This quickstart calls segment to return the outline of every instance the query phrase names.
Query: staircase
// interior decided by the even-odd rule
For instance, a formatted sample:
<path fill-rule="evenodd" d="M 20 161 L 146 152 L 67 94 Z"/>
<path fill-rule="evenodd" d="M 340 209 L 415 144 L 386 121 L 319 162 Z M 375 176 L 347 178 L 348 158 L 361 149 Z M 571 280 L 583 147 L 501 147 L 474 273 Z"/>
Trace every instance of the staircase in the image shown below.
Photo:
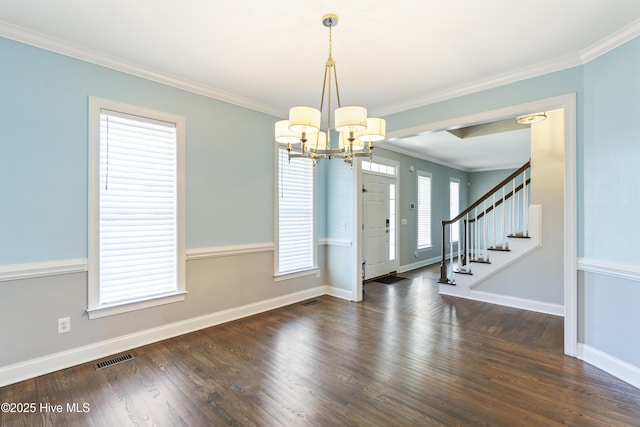
<path fill-rule="evenodd" d="M 442 257 L 440 266 L 439 291 L 442 294 L 472 298 L 473 288 L 489 277 L 540 247 L 542 243 L 542 207 L 538 205 L 530 205 L 530 161 L 521 167 L 454 218 L 442 221 Z"/>

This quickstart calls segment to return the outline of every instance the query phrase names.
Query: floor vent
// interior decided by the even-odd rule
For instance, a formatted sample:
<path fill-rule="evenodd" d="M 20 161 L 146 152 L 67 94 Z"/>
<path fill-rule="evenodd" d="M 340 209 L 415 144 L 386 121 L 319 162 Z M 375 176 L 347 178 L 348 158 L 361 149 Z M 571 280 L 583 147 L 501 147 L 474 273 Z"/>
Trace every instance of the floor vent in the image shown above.
<path fill-rule="evenodd" d="M 303 303 L 303 305 L 307 306 L 312 305 L 318 304 L 319 302 L 318 300 L 314 299 L 315 300 L 311 300 Z"/>
<path fill-rule="evenodd" d="M 125 354 L 127 355 L 118 356 L 108 360 L 100 362 L 96 364 L 96 371 L 99 370 L 112 366 L 133 360 L 135 358 L 134 356 L 130 354 Z"/>

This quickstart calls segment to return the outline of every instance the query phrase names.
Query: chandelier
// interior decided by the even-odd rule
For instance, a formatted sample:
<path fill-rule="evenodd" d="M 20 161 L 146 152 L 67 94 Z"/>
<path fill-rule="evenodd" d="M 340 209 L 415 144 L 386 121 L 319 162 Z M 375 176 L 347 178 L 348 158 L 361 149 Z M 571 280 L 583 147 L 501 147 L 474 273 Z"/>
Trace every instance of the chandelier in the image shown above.
<path fill-rule="evenodd" d="M 285 145 L 288 151 L 289 161 L 293 158 L 308 158 L 314 160 L 314 166 L 319 159 L 341 158 L 347 163 L 351 165 L 354 157 L 371 157 L 374 148 L 373 143 L 385 139 L 385 119 L 377 118 L 368 118 L 366 108 L 359 106 L 341 106 L 336 67 L 332 54 L 332 28 L 338 24 L 338 16 L 334 14 L 325 14 L 322 19 L 323 25 L 329 29 L 329 53 L 325 66 L 320 109 L 307 106 L 297 106 L 290 108 L 288 120 L 282 120 L 275 123 L 275 138 L 278 143 Z M 334 85 L 337 105 L 334 115 L 335 126 L 334 130 L 338 132 L 338 146 L 332 146 L 331 139 L 331 90 Z M 327 103 L 326 118 L 326 127 L 322 130 L 322 116 L 325 103 L 325 94 Z"/>

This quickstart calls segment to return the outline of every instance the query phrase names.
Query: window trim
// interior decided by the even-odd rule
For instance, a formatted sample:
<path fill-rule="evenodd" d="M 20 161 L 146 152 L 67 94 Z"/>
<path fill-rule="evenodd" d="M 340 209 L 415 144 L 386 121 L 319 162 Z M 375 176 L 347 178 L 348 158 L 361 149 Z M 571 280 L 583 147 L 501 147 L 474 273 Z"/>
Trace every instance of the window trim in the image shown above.
<path fill-rule="evenodd" d="M 93 319 L 176 302 L 185 300 L 186 291 L 186 275 L 185 214 L 186 210 L 185 201 L 185 118 L 182 116 L 150 109 L 101 98 L 89 96 L 89 123 L 88 172 L 89 176 L 88 201 L 88 290 L 87 312 L 89 319 Z M 99 191 L 100 133 L 100 116 L 102 109 L 171 123 L 176 125 L 177 161 L 177 218 L 177 288 L 175 292 L 167 294 L 107 305 L 100 305 L 99 297 L 100 293 L 99 286 L 99 211 L 100 195 Z"/>
<path fill-rule="evenodd" d="M 279 271 L 280 236 L 279 229 L 279 197 L 280 175 L 280 149 L 286 151 L 286 147 L 276 143 L 274 146 L 274 239 L 274 273 L 273 271 L 274 282 L 278 282 L 282 281 L 315 274 L 318 278 L 320 273 L 320 269 L 318 265 L 318 221 L 317 202 L 318 198 L 317 183 L 317 167 L 313 167 L 313 215 L 313 232 L 312 255 L 312 266 L 308 268 L 284 272 Z M 308 159 L 293 159 L 290 161 L 312 161 Z"/>
<path fill-rule="evenodd" d="M 429 214 L 430 222 L 432 222 L 433 215 L 433 177 L 431 172 L 419 170 L 416 176 L 416 224 L 416 249 L 419 251 L 430 250 L 433 246 L 433 224 L 429 223 L 429 242 L 425 245 L 420 246 L 419 241 L 420 226 L 419 222 L 420 210 L 419 195 L 420 177 L 424 177 L 429 178 L 430 187 L 429 198 Z"/>

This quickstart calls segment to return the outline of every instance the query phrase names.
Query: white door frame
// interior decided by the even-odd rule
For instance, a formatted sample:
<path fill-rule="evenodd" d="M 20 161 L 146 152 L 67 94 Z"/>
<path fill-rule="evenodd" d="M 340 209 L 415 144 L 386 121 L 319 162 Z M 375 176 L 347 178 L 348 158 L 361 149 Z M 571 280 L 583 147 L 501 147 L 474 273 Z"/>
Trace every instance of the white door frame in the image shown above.
<path fill-rule="evenodd" d="M 393 227 L 395 227 L 395 240 L 394 244 L 395 250 L 395 255 L 393 260 L 389 260 L 389 271 L 397 271 L 399 266 L 398 255 L 398 238 L 399 228 L 398 230 L 399 223 L 398 219 L 399 205 L 399 162 L 397 161 L 381 157 L 374 156 L 372 162 L 394 167 L 395 171 L 395 175 L 389 175 L 361 169 L 360 174 L 364 183 L 364 174 L 368 174 L 382 176 L 393 182 L 395 190 L 394 198 L 395 202 L 395 214 Z M 361 228 L 364 223 L 363 217 L 359 225 Z M 361 244 L 363 245 L 364 240 L 361 240 Z M 362 201 L 360 206 L 363 206 Z"/>
<path fill-rule="evenodd" d="M 529 113 L 559 109 L 564 109 L 564 273 L 564 353 L 570 356 L 577 357 L 578 330 L 577 273 L 577 210 L 576 201 L 577 197 L 576 144 L 577 137 L 576 124 L 576 93 L 571 93 L 530 102 L 441 121 L 393 131 L 387 134 L 387 139 L 396 138 L 427 131 L 437 131 L 510 118 Z M 353 289 L 353 301 L 360 301 L 362 297 L 361 263 L 362 257 L 362 226 L 356 226 L 353 238 L 356 243 L 353 253 L 356 272 Z M 360 161 L 353 161 L 355 204 L 353 211 L 355 213 L 354 224 L 362 224 L 362 177 Z M 384 148 L 384 142 L 377 145 Z"/>

